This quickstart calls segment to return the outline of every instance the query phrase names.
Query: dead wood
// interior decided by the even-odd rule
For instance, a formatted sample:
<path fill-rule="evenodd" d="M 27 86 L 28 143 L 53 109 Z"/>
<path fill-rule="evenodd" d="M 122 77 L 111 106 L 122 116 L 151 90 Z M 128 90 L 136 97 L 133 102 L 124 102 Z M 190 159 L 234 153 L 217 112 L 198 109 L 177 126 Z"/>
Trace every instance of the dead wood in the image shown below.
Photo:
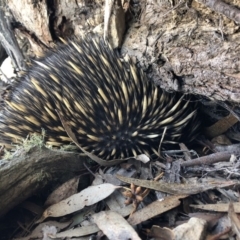
<path fill-rule="evenodd" d="M 1 166 L 0 169 L 0 216 L 2 216 L 15 206 L 34 194 L 40 191 L 50 183 L 55 183 L 53 182 L 61 183 L 75 176 L 84 168 L 83 166 L 84 158 L 75 153 L 51 150 L 44 147 L 35 147 L 27 152 L 23 150 L 15 154 L 13 158 L 7 161 L 4 160 L 0 161 Z"/>
<path fill-rule="evenodd" d="M 174 90 L 197 94 L 216 100 L 236 102 L 240 102 L 240 79 L 239 72 L 240 68 L 239 53 L 240 49 L 238 43 L 240 39 L 239 24 L 233 21 L 225 16 L 213 11 L 205 5 L 196 1 L 192 1 L 192 5 L 188 6 L 185 1 L 178 1 L 180 2 L 172 7 L 170 1 L 152 1 L 148 0 L 142 10 L 138 25 L 132 25 L 127 34 L 123 47 L 128 52 L 132 55 L 136 56 L 142 66 L 148 69 L 149 75 L 153 80 L 163 88 L 167 90 Z M 235 6 L 240 8 L 240 1 L 235 1 Z"/>

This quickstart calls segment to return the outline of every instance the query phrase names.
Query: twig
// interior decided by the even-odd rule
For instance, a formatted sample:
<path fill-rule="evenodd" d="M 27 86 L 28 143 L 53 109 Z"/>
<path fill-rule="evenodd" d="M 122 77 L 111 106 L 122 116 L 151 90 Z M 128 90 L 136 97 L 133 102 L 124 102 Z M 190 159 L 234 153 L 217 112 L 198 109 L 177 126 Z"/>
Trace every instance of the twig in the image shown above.
<path fill-rule="evenodd" d="M 187 161 L 181 163 L 181 166 L 187 167 L 188 166 L 200 165 L 204 164 L 205 165 L 209 165 L 218 162 L 228 161 L 233 153 L 227 152 L 220 152 L 212 154 L 205 156 L 195 159 Z"/>

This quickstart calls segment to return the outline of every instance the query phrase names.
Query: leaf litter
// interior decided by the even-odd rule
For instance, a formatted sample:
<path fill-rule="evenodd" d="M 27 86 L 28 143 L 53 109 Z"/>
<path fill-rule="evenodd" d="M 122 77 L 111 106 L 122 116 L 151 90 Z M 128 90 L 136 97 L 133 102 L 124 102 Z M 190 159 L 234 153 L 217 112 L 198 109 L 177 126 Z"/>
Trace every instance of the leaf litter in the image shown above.
<path fill-rule="evenodd" d="M 51 217 L 57 217 L 64 216 L 71 213 L 78 211 L 82 209 L 86 206 L 89 206 L 94 204 L 104 199 L 114 192 L 115 190 L 119 188 L 119 186 L 115 186 L 111 184 L 107 183 L 106 183 L 99 185 L 95 186 L 91 186 L 85 189 L 78 193 L 71 196 L 66 199 L 61 201 L 58 203 L 52 205 L 45 210 L 42 216 L 39 221 L 40 222 L 44 221 L 46 218 Z"/>
<path fill-rule="evenodd" d="M 194 239 L 204 239 L 207 235 L 207 226 L 212 222 L 212 228 L 219 229 L 210 239 L 217 239 L 218 236 L 229 235 L 229 230 L 215 227 L 220 224 L 220 221 L 223 217 L 218 220 L 213 216 L 209 216 L 207 221 L 205 215 L 196 214 L 191 217 L 188 211 L 181 215 L 181 210 L 182 203 L 187 199 L 198 204 L 190 204 L 187 206 L 193 209 L 197 206 L 205 210 L 207 209 L 212 211 L 217 208 L 228 214 L 228 226 L 232 226 L 234 234 L 238 237 L 239 231 L 239 224 L 237 220 L 238 204 L 234 203 L 229 208 L 229 198 L 227 201 L 225 196 L 229 196 L 229 191 L 224 188 L 230 188 L 235 193 L 233 188 L 239 185 L 238 179 L 226 180 L 220 177 L 220 172 L 223 168 L 217 168 L 217 159 L 220 155 L 220 161 L 226 161 L 226 158 L 232 156 L 225 152 L 221 159 L 221 152 L 213 158 L 213 153 L 207 162 L 206 155 L 203 159 L 205 164 L 210 165 L 204 168 L 196 167 L 207 174 L 213 165 L 215 173 L 212 177 L 192 178 L 188 175 L 192 171 L 197 171 L 193 168 L 201 161 L 201 157 L 191 165 L 191 154 L 185 154 L 187 160 L 186 164 L 175 161 L 172 167 L 177 166 L 174 170 L 169 163 L 173 159 L 172 155 L 167 156 L 165 163 L 158 160 L 154 162 L 141 163 L 138 159 L 145 159 L 144 155 L 136 159 L 127 159 L 128 163 L 122 164 L 117 167 L 99 168 L 100 174 L 96 174 L 96 178 L 95 185 L 84 189 L 80 192 L 72 195 L 63 200 L 61 194 L 56 194 L 56 199 L 53 198 L 56 203 L 48 207 L 44 212 L 37 224 L 49 217 L 56 217 L 71 220 L 71 224 L 65 229 L 54 228 L 54 226 L 50 226 L 42 228 L 41 232 L 49 237 L 61 239 L 88 236 L 101 232 L 110 239 L 144 239 L 153 235 L 156 239 Z M 150 221 L 153 225 L 150 229 L 137 231 L 133 227 L 143 224 Z M 204 201 L 203 205 L 197 196 L 204 193 L 214 204 L 211 205 Z M 176 221 L 176 212 L 180 213 L 181 221 Z M 169 217 L 168 228 L 166 228 L 166 221 L 163 221 L 164 217 Z M 232 168 L 232 164 L 225 164 L 225 168 Z M 221 200 L 216 196 L 222 193 Z M 118 185 L 107 183 L 108 181 L 113 182 Z M 234 161 L 240 161 L 237 156 Z M 151 170 L 157 170 L 156 174 Z M 216 171 L 219 175 L 216 179 Z M 220 200 L 226 203 L 219 203 Z"/>

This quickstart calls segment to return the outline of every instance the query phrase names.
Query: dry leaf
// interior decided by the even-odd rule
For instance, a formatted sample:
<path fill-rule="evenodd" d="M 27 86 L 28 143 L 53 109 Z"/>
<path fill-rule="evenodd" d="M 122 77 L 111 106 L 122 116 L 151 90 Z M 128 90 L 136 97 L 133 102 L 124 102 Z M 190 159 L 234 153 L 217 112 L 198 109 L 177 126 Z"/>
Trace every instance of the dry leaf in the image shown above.
<path fill-rule="evenodd" d="M 190 218 L 188 222 L 180 225 L 173 229 L 173 232 L 175 236 L 175 240 L 199 240 L 206 239 L 207 223 L 205 220 L 197 218 Z"/>
<path fill-rule="evenodd" d="M 148 232 L 148 236 L 154 237 L 154 240 L 174 240 L 174 234 L 172 230 L 168 228 L 162 228 L 159 226 L 153 225 L 149 233 Z"/>
<path fill-rule="evenodd" d="M 93 215 L 93 218 L 95 222 L 98 226 L 103 232 L 110 240 L 123 239 L 140 240 L 140 239 L 138 235 L 133 228 L 121 215 L 115 212 L 111 211 L 103 211 L 101 212 Z"/>
<path fill-rule="evenodd" d="M 125 217 L 130 215 L 134 208 L 134 207 L 135 206 L 131 205 L 126 206 L 125 204 L 125 200 L 127 200 L 123 196 L 119 191 L 115 191 L 111 196 L 106 199 L 106 203 L 110 210 L 114 211 L 118 213 L 122 216 Z"/>
<path fill-rule="evenodd" d="M 45 206 L 49 206 L 59 202 L 62 200 L 67 198 L 71 196 L 77 192 L 78 185 L 79 181 L 79 177 L 76 177 L 69 180 L 53 191 L 48 197 L 45 203 Z"/>
<path fill-rule="evenodd" d="M 232 229 L 237 236 L 239 240 L 240 238 L 240 221 L 235 211 L 234 212 L 234 207 L 232 201 L 229 205 L 228 214 L 228 216 L 231 222 Z"/>
<path fill-rule="evenodd" d="M 224 216 L 224 214 L 222 213 L 216 213 L 200 212 L 196 212 L 194 213 L 190 213 L 187 215 L 191 218 L 193 217 L 200 218 L 206 220 L 208 224 L 208 228 L 210 229 L 214 227 L 216 225 L 220 218 Z"/>
<path fill-rule="evenodd" d="M 31 234 L 26 237 L 20 238 L 15 238 L 15 240 L 21 240 L 38 239 L 43 239 L 43 229 L 45 232 L 46 234 L 46 229 L 49 228 L 53 227 L 58 230 L 58 231 L 63 229 L 67 227 L 68 227 L 71 222 L 60 223 L 55 221 L 49 221 L 40 224 L 33 230 Z"/>
<path fill-rule="evenodd" d="M 222 134 L 225 132 L 236 123 L 238 122 L 238 120 L 235 116 L 230 113 L 229 115 L 223 118 L 222 118 L 217 122 L 212 125 L 212 126 L 205 128 L 205 135 L 210 138 L 212 138 Z"/>
<path fill-rule="evenodd" d="M 224 135 L 220 135 L 218 136 L 213 138 L 211 141 L 215 146 L 218 145 L 231 145 L 232 143 L 228 137 Z"/>
<path fill-rule="evenodd" d="M 148 189 L 152 189 L 158 191 L 160 191 L 171 194 L 180 194 L 178 195 L 184 194 L 188 195 L 195 194 L 208 190 L 216 188 L 226 187 L 231 186 L 236 184 L 236 182 L 232 181 L 212 181 L 200 183 L 188 183 L 182 184 L 174 183 L 158 182 L 150 180 L 143 180 L 125 177 L 124 176 L 116 175 L 117 178 L 124 182 L 138 186 L 144 187 Z"/>
<path fill-rule="evenodd" d="M 99 185 L 95 186 L 91 186 L 76 194 L 75 194 L 68 198 L 62 201 L 47 208 L 44 212 L 41 218 L 38 222 L 42 221 L 48 217 L 58 217 L 66 215 L 77 211 L 80 210 L 86 206 L 89 206 L 94 204 L 104 199 L 114 192 L 116 188 L 121 188 L 108 183 L 107 183 Z"/>
<path fill-rule="evenodd" d="M 87 220 L 85 219 L 89 219 L 91 215 L 95 213 L 94 210 L 95 209 L 91 206 L 86 206 L 86 207 L 72 216 L 72 222 L 70 226 L 68 227 L 71 228 L 77 225 L 81 224 L 81 226 L 83 222 Z"/>
<path fill-rule="evenodd" d="M 160 201 L 159 200 L 152 203 L 145 207 L 146 208 L 141 209 L 134 213 L 128 218 L 128 222 L 132 225 L 136 225 L 140 223 L 156 216 L 163 213 L 180 205 L 180 203 L 179 199 L 187 197 L 187 195 L 180 195 L 178 196 L 170 196 L 165 198 L 164 200 Z"/>
<path fill-rule="evenodd" d="M 85 236 L 95 233 L 99 231 L 99 227 L 98 229 L 97 225 L 93 224 L 94 225 L 80 227 L 78 228 L 67 230 L 63 232 L 59 233 L 57 233 L 56 235 L 52 235 L 49 237 L 54 238 L 68 238 Z"/>
<path fill-rule="evenodd" d="M 220 212 L 228 212 L 229 204 L 210 204 L 196 205 L 192 204 L 189 206 L 200 209 L 205 210 Z M 236 213 L 240 213 L 240 204 L 239 202 L 235 202 L 234 204 L 233 202 L 234 209 Z"/>

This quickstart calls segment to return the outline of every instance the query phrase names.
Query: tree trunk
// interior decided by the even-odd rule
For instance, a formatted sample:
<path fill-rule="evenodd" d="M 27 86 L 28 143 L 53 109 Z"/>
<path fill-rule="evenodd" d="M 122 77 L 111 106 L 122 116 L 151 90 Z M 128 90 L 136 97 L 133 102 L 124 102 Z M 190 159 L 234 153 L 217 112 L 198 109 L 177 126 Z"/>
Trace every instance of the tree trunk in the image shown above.
<path fill-rule="evenodd" d="M 142 68 L 147 72 L 149 77 L 166 90 L 197 94 L 216 100 L 235 102 L 240 102 L 240 63 L 239 59 L 240 51 L 239 43 L 240 39 L 240 33 L 239 28 L 240 16 L 240 1 L 234 1 L 235 6 L 229 1 L 204 0 L 192 1 L 182 1 L 140 0 L 136 5 L 130 5 L 126 3 L 122 6 L 120 1 L 116 0 L 113 9 L 113 13 L 108 26 L 109 31 L 108 38 L 115 47 L 122 42 L 122 52 L 136 58 Z M 18 33 L 27 37 L 35 51 L 45 50 L 45 46 L 52 46 L 52 41 L 59 37 L 68 38 L 73 34 L 78 37 L 92 31 L 102 34 L 103 30 L 104 13 L 108 12 L 108 7 L 105 8 L 105 0 L 88 1 L 84 0 L 72 1 L 46 1 L 28 1 L 8 0 L 8 4 L 16 20 L 20 22 L 24 28 L 18 29 Z M 124 29 L 128 30 L 125 34 Z"/>

